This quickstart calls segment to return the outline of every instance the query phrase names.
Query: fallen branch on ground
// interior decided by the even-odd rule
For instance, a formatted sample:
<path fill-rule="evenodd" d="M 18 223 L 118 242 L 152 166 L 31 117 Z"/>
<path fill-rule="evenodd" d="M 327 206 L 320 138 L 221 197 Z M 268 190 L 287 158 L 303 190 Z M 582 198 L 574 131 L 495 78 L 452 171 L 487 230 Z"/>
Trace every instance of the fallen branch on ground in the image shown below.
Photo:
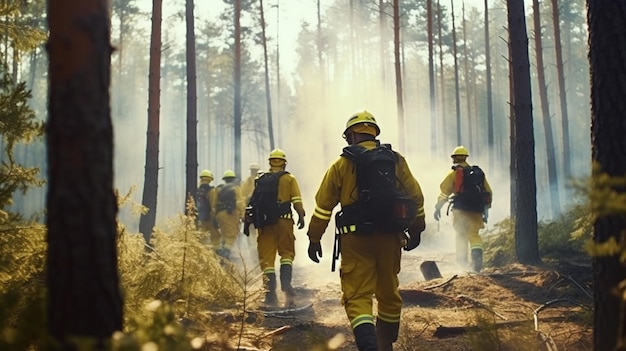
<path fill-rule="evenodd" d="M 458 276 L 456 273 L 449 278 L 443 282 L 435 285 L 428 286 L 423 288 L 423 290 L 429 290 L 444 286 L 445 285 L 446 285 L 454 279 L 458 277 Z"/>
<path fill-rule="evenodd" d="M 278 335 L 283 333 L 291 329 L 293 327 L 291 326 L 282 326 L 267 333 L 261 336 L 260 338 L 266 338 L 272 336 Z"/>
<path fill-rule="evenodd" d="M 469 302 L 473 305 L 484 309 L 490 312 L 501 319 L 506 321 L 507 319 L 506 317 L 499 313 L 483 303 L 470 297 L 466 295 L 457 295 L 456 299 L 468 301 Z"/>

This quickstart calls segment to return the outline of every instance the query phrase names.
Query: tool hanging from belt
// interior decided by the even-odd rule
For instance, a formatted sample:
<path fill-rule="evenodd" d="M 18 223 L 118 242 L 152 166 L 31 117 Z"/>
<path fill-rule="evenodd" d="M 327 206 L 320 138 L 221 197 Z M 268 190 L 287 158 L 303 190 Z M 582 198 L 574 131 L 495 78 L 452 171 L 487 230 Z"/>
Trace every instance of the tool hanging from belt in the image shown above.
<path fill-rule="evenodd" d="M 341 252 L 341 234 L 339 229 L 336 225 L 335 228 L 335 235 L 334 242 L 332 259 L 331 272 L 334 272 L 336 267 L 336 260 L 340 258 L 339 257 Z"/>

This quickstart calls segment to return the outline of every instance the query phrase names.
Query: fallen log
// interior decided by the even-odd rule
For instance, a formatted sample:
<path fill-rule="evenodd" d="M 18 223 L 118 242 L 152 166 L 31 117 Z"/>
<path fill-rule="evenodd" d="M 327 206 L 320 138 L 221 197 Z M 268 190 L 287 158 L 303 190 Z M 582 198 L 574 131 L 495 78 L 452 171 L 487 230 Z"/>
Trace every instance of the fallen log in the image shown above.
<path fill-rule="evenodd" d="M 439 338 L 453 337 L 464 333 L 471 332 L 477 332 L 486 327 L 470 326 L 438 326 L 432 336 Z M 493 326 L 497 328 L 508 327 L 514 327 L 522 325 L 532 325 L 534 320 L 527 319 L 522 320 L 514 320 L 494 323 Z M 570 316 L 555 316 L 553 317 L 548 317 L 544 318 L 544 321 L 561 321 L 572 317 Z"/>

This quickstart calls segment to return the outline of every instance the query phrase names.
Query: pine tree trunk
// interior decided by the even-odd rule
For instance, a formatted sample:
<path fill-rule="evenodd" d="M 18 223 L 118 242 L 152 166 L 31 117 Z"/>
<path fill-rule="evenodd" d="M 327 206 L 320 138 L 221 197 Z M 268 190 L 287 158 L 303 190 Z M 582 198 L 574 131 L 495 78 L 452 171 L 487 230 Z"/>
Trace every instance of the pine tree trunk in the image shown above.
<path fill-rule="evenodd" d="M 142 204 L 148 208 L 148 212 L 140 216 L 139 232 L 143 234 L 146 243 L 150 243 L 150 239 L 156 220 L 156 215 L 158 180 L 159 156 L 160 114 L 160 74 L 162 41 L 161 36 L 162 10 L 162 0 L 154 0 L 152 11 L 152 27 L 150 48 L 148 102 L 148 118 L 146 148 L 146 157 L 144 175 L 144 182 Z"/>
<path fill-rule="evenodd" d="M 543 58 L 542 35 L 541 26 L 539 0 L 533 0 L 533 17 L 534 31 L 535 51 L 537 66 L 537 75 L 541 107 L 542 119 L 544 130 L 546 146 L 546 154 L 548 178 L 548 192 L 550 196 L 550 202 L 551 218 L 556 218 L 560 211 L 559 187 L 557 175 L 556 156 L 555 146 L 552 128 L 549 104 L 545 75 Z"/>
<path fill-rule="evenodd" d="M 516 160 L 515 167 L 516 192 L 515 219 L 515 247 L 517 260 L 523 264 L 535 264 L 539 263 L 536 202 L 535 149 L 533 127 L 532 106 L 527 32 L 523 0 L 507 0 L 508 18 L 510 38 L 512 71 L 514 96 L 514 134 L 516 138 L 514 156 Z"/>
<path fill-rule="evenodd" d="M 272 113 L 272 109 L 270 87 L 268 60 L 267 48 L 266 29 L 264 11 L 263 4 L 263 0 L 260 0 L 260 13 L 262 32 L 262 38 L 264 61 L 265 94 L 266 98 L 267 119 L 268 125 L 268 132 L 270 144 L 270 148 L 272 151 L 275 147 L 273 128 Z M 319 40 L 319 33 L 318 35 L 318 42 Z M 319 6 L 319 0 L 318 1 Z"/>
<path fill-rule="evenodd" d="M 437 111 L 436 102 L 435 83 L 434 60 L 433 22 L 432 0 L 426 0 L 427 8 L 427 24 L 428 46 L 428 56 L 429 78 L 429 93 L 430 98 L 429 102 L 430 110 L 430 121 L 431 125 L 430 132 L 431 141 L 430 146 L 431 155 L 436 155 L 437 151 Z"/>
<path fill-rule="evenodd" d="M 442 12 L 439 0 L 437 2 L 437 21 L 438 39 L 440 75 L 439 78 L 440 82 L 439 117 L 441 121 L 441 131 L 442 129 L 441 137 L 442 135 L 441 143 L 444 148 L 448 145 L 448 128 L 447 117 L 445 93 L 446 89 L 445 84 L 445 73 L 443 57 L 443 46 L 442 23 Z"/>
<path fill-rule="evenodd" d="M 186 0 L 186 66 L 187 96 L 186 141 L 186 170 L 185 177 L 186 181 L 185 204 L 187 199 L 194 194 L 197 186 L 198 162 L 197 151 L 198 153 L 197 130 L 197 106 L 196 63 L 194 11 L 194 0 Z"/>
<path fill-rule="evenodd" d="M 241 128 L 242 124 L 241 78 L 241 56 L 242 52 L 241 47 L 241 26 L 240 22 L 241 12 L 241 0 L 234 0 L 234 68 L 233 72 L 234 90 L 234 143 L 235 147 L 234 164 L 234 169 L 237 175 L 242 175 L 241 160 L 242 140 L 241 138 L 242 132 Z"/>
<path fill-rule="evenodd" d="M 493 102 L 492 91 L 491 54 L 489 24 L 489 15 L 488 0 L 484 0 L 484 19 L 485 41 L 485 55 L 486 75 L 487 121 L 487 138 L 489 153 L 489 160 L 490 168 L 493 169 L 494 165 L 494 130 Z"/>
<path fill-rule="evenodd" d="M 563 166 L 565 179 L 569 179 L 572 175 L 571 166 L 571 154 L 569 130 L 569 118 L 567 108 L 567 100 L 562 53 L 562 48 L 560 30 L 559 10 L 557 0 L 551 0 L 553 13 L 553 22 L 555 46 L 556 62 L 559 91 L 561 115 L 562 140 L 563 144 Z"/>
<path fill-rule="evenodd" d="M 626 88 L 623 83 L 626 72 L 626 61 L 624 55 L 626 51 L 626 2 L 611 0 L 588 0 L 589 56 L 591 75 L 591 109 L 592 159 L 600 168 L 593 171 L 594 176 L 598 176 L 602 173 L 622 178 L 626 172 L 626 156 L 623 143 L 626 127 L 625 119 L 626 113 Z M 593 257 L 594 297 L 594 321 L 593 338 L 594 350 L 623 350 L 626 340 L 626 315 L 622 284 L 626 279 L 626 269 L 618 254 L 610 257 Z M 593 239 L 595 243 L 603 243 L 610 239 L 615 239 L 623 248 L 626 223 L 622 217 L 606 215 L 598 218 L 594 224 Z M 625 189 L 620 185 L 612 189 L 620 196 L 624 196 Z"/>
<path fill-rule="evenodd" d="M 58 348 L 67 350 L 77 348 L 71 343 L 78 338 L 91 338 L 103 343 L 109 341 L 113 332 L 122 330 L 123 314 L 117 263 L 116 227 L 117 204 L 113 186 L 113 131 L 110 106 L 111 48 L 110 18 L 107 0 L 83 0 L 78 7 L 75 3 L 58 0 L 49 0 L 47 14 L 49 33 L 47 48 L 49 56 L 49 87 L 47 135 L 48 175 L 47 216 L 47 323 L 50 334 L 59 343 Z"/>
<path fill-rule="evenodd" d="M 404 133 L 405 131 L 403 97 L 402 76 L 400 53 L 400 29 L 399 0 L 394 0 L 393 4 L 394 36 L 394 52 L 395 66 L 396 100 L 398 127 L 398 148 L 401 152 L 405 152 L 405 138 Z"/>
<path fill-rule="evenodd" d="M 451 0 L 452 27 L 453 54 L 455 85 L 456 127 L 456 145 L 462 145 L 463 141 L 462 137 L 461 124 L 460 99 L 460 91 L 459 82 L 457 44 L 455 22 L 454 7 L 453 0 Z"/>

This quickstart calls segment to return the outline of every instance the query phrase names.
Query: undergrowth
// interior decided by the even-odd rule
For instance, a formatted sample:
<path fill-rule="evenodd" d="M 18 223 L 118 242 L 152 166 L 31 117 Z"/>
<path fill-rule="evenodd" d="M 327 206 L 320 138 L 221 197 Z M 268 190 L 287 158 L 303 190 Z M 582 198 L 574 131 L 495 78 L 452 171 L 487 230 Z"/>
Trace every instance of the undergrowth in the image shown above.
<path fill-rule="evenodd" d="M 196 349 L 215 350 L 228 348 L 229 340 L 223 340 L 221 347 L 217 348 L 217 344 L 207 344 L 205 334 L 215 332 L 232 338 L 245 332 L 244 320 L 250 322 L 245 313 L 259 298 L 258 276 L 251 272 L 257 267 L 247 267 L 243 264 L 243 272 L 229 263 L 221 262 L 210 247 L 202 242 L 203 234 L 195 229 L 194 217 L 179 215 L 162 228 L 155 229 L 150 243 L 146 244 L 141 234 L 129 232 L 122 224 L 118 222 L 118 262 L 121 286 L 124 302 L 124 330 L 115 334 L 105 349 L 118 350 L 173 350 L 178 351 Z M 0 231 L 0 350 L 52 350 L 56 348 L 46 331 L 46 278 L 45 274 L 46 256 L 46 226 L 34 223 L 18 223 L 9 221 L 2 224 Z M 241 322 L 235 330 L 227 331 L 211 315 L 211 311 L 233 310 L 232 314 Z M 143 210 L 135 204 L 130 203 L 130 193 L 118 198 L 119 206 L 131 206 L 137 214 Z M 92 340 L 74 339 L 78 349 L 93 349 Z M 259 323 L 263 318 L 256 318 L 251 321 Z"/>

